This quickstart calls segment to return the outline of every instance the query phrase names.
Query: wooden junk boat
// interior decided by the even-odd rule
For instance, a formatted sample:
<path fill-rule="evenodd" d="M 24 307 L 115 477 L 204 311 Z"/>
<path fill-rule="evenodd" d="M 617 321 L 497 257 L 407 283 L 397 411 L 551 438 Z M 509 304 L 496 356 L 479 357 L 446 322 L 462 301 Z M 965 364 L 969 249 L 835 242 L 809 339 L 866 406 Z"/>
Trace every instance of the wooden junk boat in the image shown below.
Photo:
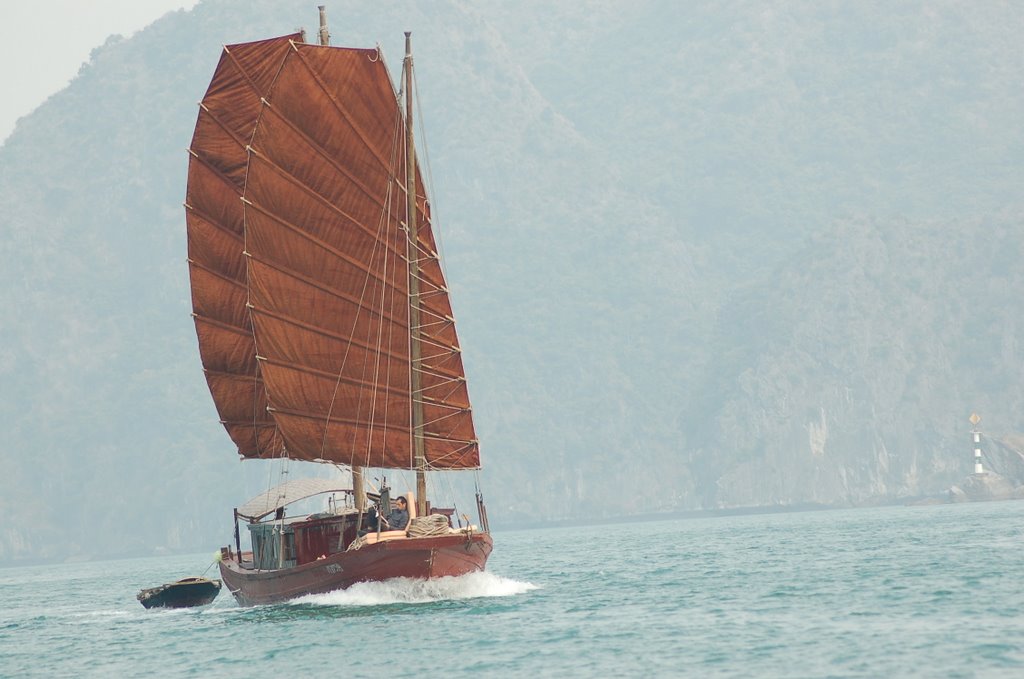
<path fill-rule="evenodd" d="M 379 49 L 331 47 L 321 6 L 320 44 L 306 44 L 302 33 L 225 47 L 201 106 L 190 150 L 186 210 L 193 313 L 205 375 L 221 420 L 243 460 L 273 460 L 293 477 L 235 510 L 235 544 L 221 549 L 220 576 L 241 605 L 264 604 L 393 577 L 428 578 L 460 575 L 484 569 L 492 544 L 477 475 L 480 458 L 459 344 L 413 138 L 413 61 L 407 32 L 401 94 L 392 83 Z M 416 480 L 408 501 L 411 520 L 404 529 L 366 532 L 373 509 L 367 498 L 368 471 Z M 455 503 L 439 509 L 428 498 L 428 475 L 434 496 L 444 472 L 474 470 L 476 523 Z M 343 470 L 345 480 L 298 479 L 288 460 L 335 465 Z M 320 495 L 327 496 L 327 511 L 286 517 L 292 503 Z M 382 514 L 388 514 L 390 490 L 385 483 L 373 490 Z M 243 554 L 238 523 L 246 523 L 252 548 Z"/>

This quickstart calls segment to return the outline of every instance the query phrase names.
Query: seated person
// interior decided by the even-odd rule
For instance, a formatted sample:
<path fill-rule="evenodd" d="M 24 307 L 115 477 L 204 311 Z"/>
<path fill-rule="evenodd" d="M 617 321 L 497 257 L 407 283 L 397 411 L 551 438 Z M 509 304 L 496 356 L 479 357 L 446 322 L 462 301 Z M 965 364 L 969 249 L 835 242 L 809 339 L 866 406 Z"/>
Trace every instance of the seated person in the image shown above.
<path fill-rule="evenodd" d="M 405 530 L 409 522 L 409 515 L 406 498 L 400 495 L 396 500 L 396 508 L 392 510 L 387 517 L 379 519 L 380 526 L 379 527 L 380 531 L 401 530 Z M 361 530 L 359 534 L 364 535 L 370 532 L 376 532 L 378 529 L 378 521 L 379 515 L 377 511 L 371 511 L 369 514 L 369 520 L 366 529 Z"/>

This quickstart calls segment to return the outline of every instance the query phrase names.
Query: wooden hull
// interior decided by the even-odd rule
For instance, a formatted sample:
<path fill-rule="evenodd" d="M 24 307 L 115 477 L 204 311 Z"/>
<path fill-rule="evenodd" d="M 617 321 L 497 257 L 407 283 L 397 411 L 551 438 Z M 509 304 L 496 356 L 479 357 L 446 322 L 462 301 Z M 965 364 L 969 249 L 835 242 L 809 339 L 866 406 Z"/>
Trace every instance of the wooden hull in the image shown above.
<path fill-rule="evenodd" d="M 278 603 L 301 596 L 344 589 L 358 582 L 380 581 L 398 577 L 421 579 L 457 576 L 483 570 L 492 548 L 492 538 L 486 533 L 476 533 L 389 540 L 364 546 L 356 550 L 333 554 L 317 561 L 290 568 L 274 570 L 255 570 L 243 568 L 235 561 L 223 560 L 220 564 L 222 579 L 236 599 L 243 606 Z"/>

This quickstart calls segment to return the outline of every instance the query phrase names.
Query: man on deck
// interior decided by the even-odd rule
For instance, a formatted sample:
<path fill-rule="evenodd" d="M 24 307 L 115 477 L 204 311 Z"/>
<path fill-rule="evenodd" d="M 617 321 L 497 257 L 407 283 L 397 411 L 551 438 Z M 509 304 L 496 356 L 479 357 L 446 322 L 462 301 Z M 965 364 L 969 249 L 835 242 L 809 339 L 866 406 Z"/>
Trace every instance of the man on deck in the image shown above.
<path fill-rule="evenodd" d="M 400 495 L 396 500 L 396 507 L 386 516 L 379 519 L 380 526 L 379 531 L 400 530 L 405 530 L 409 521 L 409 515 L 406 498 Z M 371 511 L 369 521 L 366 529 L 361 530 L 359 534 L 364 535 L 370 532 L 376 532 L 378 529 L 378 516 L 377 512 Z"/>
<path fill-rule="evenodd" d="M 384 525 L 381 526 L 381 530 L 405 530 L 409 521 L 409 515 L 406 498 L 400 495 L 396 500 L 396 508 L 389 513 L 388 517 L 384 519 Z"/>

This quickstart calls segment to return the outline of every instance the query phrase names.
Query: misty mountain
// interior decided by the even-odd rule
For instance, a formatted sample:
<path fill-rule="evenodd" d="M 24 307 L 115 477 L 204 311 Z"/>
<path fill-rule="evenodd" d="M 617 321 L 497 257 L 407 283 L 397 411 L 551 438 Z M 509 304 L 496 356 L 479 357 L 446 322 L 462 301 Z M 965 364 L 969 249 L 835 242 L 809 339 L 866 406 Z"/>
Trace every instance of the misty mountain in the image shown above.
<path fill-rule="evenodd" d="M 1021 34 L 1024 9 L 1001 3 L 670 2 L 469 4 L 334 2 L 327 7 L 334 44 L 381 45 L 393 71 L 400 64 L 402 30 L 412 30 L 433 197 L 484 459 L 483 486 L 494 525 L 726 507 L 875 504 L 942 492 L 972 470 L 968 416 L 975 410 L 1007 460 L 1024 436 L 1021 346 L 1024 148 Z M 183 208 L 187 154 L 196 112 L 223 45 L 315 28 L 316 6 L 290 0 L 204 0 L 191 11 L 170 13 L 130 39 L 109 38 L 66 88 L 23 119 L 0 150 L 0 304 L 0 416 L 9 428 L 2 452 L 0 562 L 211 549 L 229 540 L 230 507 L 261 487 L 260 463 L 240 463 L 218 420 L 201 370 L 190 312 Z"/>

